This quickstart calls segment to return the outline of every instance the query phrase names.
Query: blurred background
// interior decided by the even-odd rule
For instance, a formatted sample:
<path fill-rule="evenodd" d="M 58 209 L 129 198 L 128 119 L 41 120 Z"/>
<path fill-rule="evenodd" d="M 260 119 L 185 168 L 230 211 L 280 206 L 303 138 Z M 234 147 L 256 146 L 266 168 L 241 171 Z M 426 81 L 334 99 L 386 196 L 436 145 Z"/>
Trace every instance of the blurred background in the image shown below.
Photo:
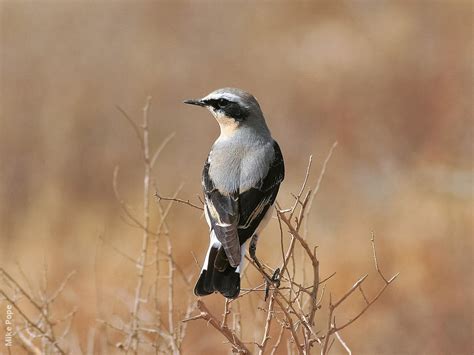
<path fill-rule="evenodd" d="M 380 266 L 387 276 L 400 271 L 399 279 L 373 308 L 342 336 L 356 354 L 473 354 L 473 217 L 472 144 L 473 6 L 471 1 L 339 1 L 258 3 L 241 1 L 1 1 L 0 156 L 0 266 L 16 275 L 19 263 L 34 285 L 40 282 L 43 262 L 47 262 L 50 285 L 56 285 L 70 270 L 78 270 L 65 294 L 64 308 L 80 307 L 73 328 L 76 343 L 82 344 L 98 318 L 113 314 L 121 296 L 131 294 L 136 281 L 134 266 L 101 243 L 101 236 L 135 256 L 139 254 L 140 232 L 123 224 L 112 186 L 113 167 L 120 165 L 119 186 L 123 195 L 140 214 L 143 169 L 135 134 L 114 106 L 118 105 L 138 121 L 147 96 L 153 97 L 150 112 L 152 146 L 157 146 L 173 131 L 177 134 L 160 157 L 154 175 L 162 195 L 172 195 L 181 182 L 185 185 L 179 197 L 198 201 L 202 165 L 219 129 L 209 112 L 181 104 L 184 99 L 201 97 L 218 87 L 241 87 L 257 96 L 274 137 L 279 141 L 286 162 L 287 174 L 279 196 L 280 204 L 289 206 L 302 181 L 309 155 L 313 154 L 312 186 L 333 141 L 339 141 L 309 219 L 310 241 L 318 245 L 322 276 L 338 272 L 328 285 L 334 295 L 340 294 L 365 272 L 370 272 L 370 292 L 381 286 L 373 269 L 370 244 L 371 230 L 377 234 Z M 169 217 L 176 257 L 185 270 L 196 272 L 191 250 L 201 262 L 208 242 L 207 227 L 199 212 L 175 205 Z M 202 337 L 202 323 L 190 324 L 184 350 L 199 353 L 228 350 L 221 335 L 210 330 Z M 278 265 L 280 255 L 272 249 L 278 228 L 274 220 L 261 238 L 259 253 L 269 265 Z M 339 313 L 338 319 L 348 319 L 361 305 L 356 303 Z M 213 295 L 207 301 L 220 309 L 223 300 Z"/>

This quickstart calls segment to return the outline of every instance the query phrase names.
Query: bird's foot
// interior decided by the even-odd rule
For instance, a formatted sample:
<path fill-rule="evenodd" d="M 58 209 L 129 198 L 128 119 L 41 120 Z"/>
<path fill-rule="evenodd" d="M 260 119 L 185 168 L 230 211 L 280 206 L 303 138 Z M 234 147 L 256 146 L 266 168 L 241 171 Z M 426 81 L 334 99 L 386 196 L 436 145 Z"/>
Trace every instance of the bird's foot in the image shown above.
<path fill-rule="evenodd" d="M 270 284 L 273 284 L 274 288 L 279 288 L 280 286 L 280 268 L 277 268 L 274 272 L 272 276 L 266 278 L 265 298 L 265 302 L 267 299 L 269 294 Z"/>

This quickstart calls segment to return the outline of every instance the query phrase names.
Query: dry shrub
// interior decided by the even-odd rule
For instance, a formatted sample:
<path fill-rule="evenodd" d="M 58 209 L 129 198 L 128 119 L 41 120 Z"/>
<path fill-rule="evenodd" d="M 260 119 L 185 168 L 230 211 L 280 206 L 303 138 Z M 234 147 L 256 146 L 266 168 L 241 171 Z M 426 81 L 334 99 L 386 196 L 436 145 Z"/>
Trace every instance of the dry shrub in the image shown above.
<path fill-rule="evenodd" d="M 339 332 L 354 324 L 379 298 L 399 274 L 387 278 L 382 272 L 377 258 L 374 234 L 371 239 L 374 267 L 383 285 L 372 297 L 362 288 L 369 275 L 360 276 L 343 294 L 335 296 L 328 289 L 327 283 L 335 274 L 322 278 L 320 274 L 317 247 L 309 243 L 307 223 L 313 200 L 319 190 L 329 161 L 337 143 L 331 147 L 314 187 L 308 185 L 312 161 L 311 157 L 299 192 L 291 196 L 295 199 L 293 205 L 287 208 L 277 205 L 275 210 L 279 225 L 281 261 L 279 267 L 272 267 L 263 262 L 247 257 L 248 263 L 260 273 L 263 283 L 247 289 L 243 288 L 239 297 L 233 300 L 225 300 L 222 317 L 218 317 L 210 311 L 204 300 L 195 298 L 192 293 L 192 285 L 195 275 L 184 271 L 173 255 L 173 245 L 167 218 L 172 207 L 177 204 L 193 208 L 202 213 L 202 206 L 177 197 L 181 187 L 170 197 L 162 197 L 152 176 L 153 169 L 163 150 L 175 134 L 169 135 L 153 152 L 150 146 L 148 116 L 151 100 L 149 97 L 143 110 L 142 124 L 137 124 L 122 108 L 118 109 L 134 130 L 141 148 L 143 164 L 143 215 L 139 216 L 121 196 L 118 183 L 119 168 L 114 169 L 113 184 L 115 195 L 123 213 L 123 222 L 142 231 L 141 249 L 138 256 L 131 256 L 103 238 L 104 243 L 136 267 L 136 283 L 130 308 L 121 315 L 111 314 L 105 319 L 98 319 L 109 348 L 113 347 L 119 351 L 127 353 L 181 353 L 189 322 L 203 320 L 210 326 L 206 331 L 217 331 L 225 337 L 233 352 L 246 353 L 272 354 L 283 349 L 285 345 L 288 353 L 308 354 L 317 347 L 321 354 L 329 354 L 336 339 L 347 352 L 352 353 Z M 14 327 L 13 336 L 19 344 L 29 352 L 37 354 L 67 353 L 76 352 L 67 339 L 75 313 L 75 309 L 59 318 L 52 318 L 51 311 L 73 273 L 69 274 L 53 293 L 47 295 L 46 286 L 36 292 L 29 285 L 26 289 L 5 270 L 0 269 L 3 283 L 0 293 L 8 304 L 12 305 L 20 316 Z M 265 307 L 259 309 L 266 313 L 264 322 L 243 322 L 240 314 L 251 302 L 252 297 L 266 300 Z M 356 314 L 345 320 L 336 322 L 336 315 L 343 304 L 351 302 L 358 294 L 364 303 Z M 245 341 L 241 333 L 244 328 L 248 330 L 258 328 L 261 337 L 259 341 Z M 183 299 L 175 294 L 178 283 L 185 288 L 188 295 L 186 304 L 176 304 Z M 159 213 L 156 227 L 152 228 L 151 203 L 156 203 Z M 87 345 L 86 353 L 94 353 L 94 335 L 92 334 Z M 296 255 L 296 249 L 303 251 L 301 257 Z M 184 314 L 178 314 L 177 308 L 185 310 Z M 310 273 L 305 269 L 308 264 L 312 266 Z M 43 282 L 47 283 L 46 268 Z M 23 282 L 30 285 L 25 276 Z M 254 313 L 258 309 L 246 309 Z"/>

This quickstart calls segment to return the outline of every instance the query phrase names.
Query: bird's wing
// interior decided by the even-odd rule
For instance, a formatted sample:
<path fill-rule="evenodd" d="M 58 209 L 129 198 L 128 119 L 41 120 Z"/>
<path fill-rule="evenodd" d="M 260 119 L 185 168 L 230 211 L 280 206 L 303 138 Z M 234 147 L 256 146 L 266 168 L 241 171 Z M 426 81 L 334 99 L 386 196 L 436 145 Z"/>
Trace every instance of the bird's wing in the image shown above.
<path fill-rule="evenodd" d="M 204 166 L 202 182 L 205 198 L 205 206 L 211 227 L 220 243 L 221 243 L 231 266 L 236 267 L 240 264 L 241 252 L 237 228 L 239 220 L 239 211 L 238 204 L 239 198 L 238 193 L 228 194 L 221 193 L 215 186 L 209 175 L 209 158 Z"/>
<path fill-rule="evenodd" d="M 240 218 L 238 227 L 239 233 L 240 244 L 242 244 L 254 234 L 260 223 L 267 213 L 268 209 L 272 206 L 276 198 L 280 185 L 284 178 L 285 171 L 284 167 L 284 163 L 281 151 L 275 140 L 273 145 L 274 151 L 274 157 L 267 174 L 256 186 L 240 194 L 239 213 Z"/>

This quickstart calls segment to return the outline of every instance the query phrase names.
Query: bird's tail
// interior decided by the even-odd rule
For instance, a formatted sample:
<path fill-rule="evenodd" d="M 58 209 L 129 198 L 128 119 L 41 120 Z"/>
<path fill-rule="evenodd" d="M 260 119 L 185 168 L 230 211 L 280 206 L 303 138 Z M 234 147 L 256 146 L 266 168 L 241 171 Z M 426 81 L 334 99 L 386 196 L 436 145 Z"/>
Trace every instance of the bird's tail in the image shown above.
<path fill-rule="evenodd" d="M 240 270 L 242 269 L 243 255 L 241 263 L 238 268 L 231 267 L 223 249 L 222 246 L 211 243 L 206 258 L 204 265 L 199 278 L 194 289 L 195 296 L 205 296 L 213 293 L 217 291 L 227 298 L 235 298 L 239 295 L 240 289 Z"/>

